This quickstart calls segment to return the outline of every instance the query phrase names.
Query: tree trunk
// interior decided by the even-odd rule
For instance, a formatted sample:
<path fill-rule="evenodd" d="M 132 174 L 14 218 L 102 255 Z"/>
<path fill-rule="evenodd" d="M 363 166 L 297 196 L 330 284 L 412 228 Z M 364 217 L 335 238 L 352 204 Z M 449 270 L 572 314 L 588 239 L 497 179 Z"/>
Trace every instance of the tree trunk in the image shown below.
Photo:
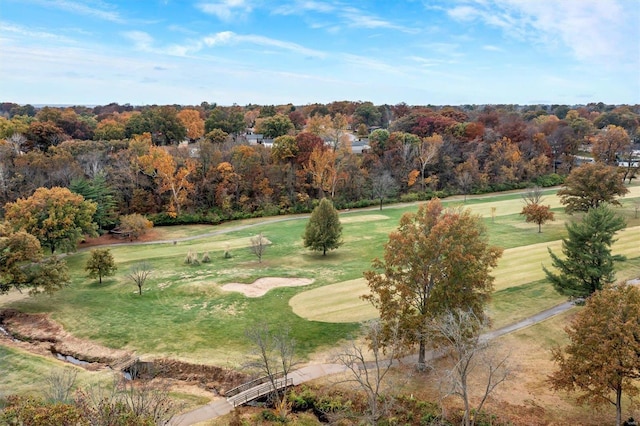
<path fill-rule="evenodd" d="M 323 256 L 326 256 L 326 246 L 323 246 Z"/>
<path fill-rule="evenodd" d="M 380 210 L 382 210 L 383 204 L 383 198 L 380 198 Z"/>
<path fill-rule="evenodd" d="M 620 384 L 616 390 L 616 426 L 621 426 L 621 403 L 622 387 L 622 383 L 618 383 Z"/>
<path fill-rule="evenodd" d="M 420 338 L 419 345 L 419 350 L 418 365 L 419 369 L 421 369 L 425 366 L 426 350 L 426 343 L 424 338 Z"/>
<path fill-rule="evenodd" d="M 539 233 L 541 233 L 541 223 L 537 224 L 539 225 Z"/>

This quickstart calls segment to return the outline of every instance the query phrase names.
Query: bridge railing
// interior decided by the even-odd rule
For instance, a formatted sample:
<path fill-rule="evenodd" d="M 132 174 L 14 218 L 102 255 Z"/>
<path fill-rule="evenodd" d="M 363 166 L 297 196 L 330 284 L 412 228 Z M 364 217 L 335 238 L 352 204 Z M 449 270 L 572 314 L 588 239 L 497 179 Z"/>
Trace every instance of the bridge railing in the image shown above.
<path fill-rule="evenodd" d="M 271 382 L 265 383 L 244 391 L 231 397 L 227 397 L 227 401 L 234 407 L 245 404 L 268 394 L 276 390 L 280 390 L 293 385 L 293 378 L 275 380 L 275 389 Z"/>
<path fill-rule="evenodd" d="M 271 381 L 270 376 L 263 376 L 265 377 L 260 377 L 250 381 L 242 384 L 236 387 L 224 392 L 225 397 L 229 398 L 265 383 L 269 383 Z M 283 373 L 279 373 L 274 376 L 275 379 L 279 379 L 283 377 Z"/>

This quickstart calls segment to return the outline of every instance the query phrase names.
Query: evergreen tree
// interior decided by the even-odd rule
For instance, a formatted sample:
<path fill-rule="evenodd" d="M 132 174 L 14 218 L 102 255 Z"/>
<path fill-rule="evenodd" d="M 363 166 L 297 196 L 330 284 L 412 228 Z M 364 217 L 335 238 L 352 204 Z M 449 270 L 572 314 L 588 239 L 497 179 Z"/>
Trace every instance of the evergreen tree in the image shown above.
<path fill-rule="evenodd" d="M 324 256 L 327 250 L 337 249 L 343 243 L 341 238 L 342 230 L 337 211 L 330 200 L 324 198 L 314 210 L 306 226 L 304 237 L 304 246 L 315 251 L 322 251 Z"/>
<path fill-rule="evenodd" d="M 611 247 L 615 233 L 621 230 L 626 226 L 624 220 L 616 215 L 608 206 L 602 205 L 596 208 L 590 209 L 581 222 L 575 222 L 566 226 L 568 233 L 568 237 L 562 239 L 562 251 L 564 255 L 563 260 L 548 249 L 552 259 L 552 265 L 559 270 L 559 274 L 555 274 L 543 267 L 547 277 L 559 293 L 572 297 L 586 297 L 598 290 L 602 289 L 605 284 L 613 283 L 615 279 L 614 262 L 625 260 L 624 256 L 611 254 Z"/>
<path fill-rule="evenodd" d="M 117 215 L 117 203 L 113 194 L 113 189 L 109 187 L 103 174 L 97 174 L 91 181 L 83 178 L 73 180 L 70 186 L 70 190 L 75 193 L 82 195 L 86 200 L 93 201 L 96 205 L 96 211 L 93 216 L 93 221 L 98 225 L 99 231 L 115 226 Z"/>

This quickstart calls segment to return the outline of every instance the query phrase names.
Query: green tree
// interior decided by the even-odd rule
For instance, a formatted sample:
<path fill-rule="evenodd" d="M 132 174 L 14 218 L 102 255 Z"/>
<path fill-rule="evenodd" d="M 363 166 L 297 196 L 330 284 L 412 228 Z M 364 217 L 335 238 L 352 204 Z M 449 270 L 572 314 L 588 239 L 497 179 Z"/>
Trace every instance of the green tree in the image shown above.
<path fill-rule="evenodd" d="M 116 223 L 117 213 L 117 205 L 112 188 L 107 183 L 104 173 L 98 173 L 93 179 L 89 180 L 82 178 L 73 180 L 70 185 L 69 189 L 74 193 L 82 195 L 85 200 L 91 201 L 96 204 L 96 210 L 93 216 L 93 221 L 97 224 L 100 231 L 112 227 Z"/>
<path fill-rule="evenodd" d="M 294 130 L 294 126 L 289 117 L 282 114 L 277 114 L 273 116 L 258 120 L 256 126 L 256 131 L 263 134 L 267 138 L 276 138 L 285 135 Z"/>
<path fill-rule="evenodd" d="M 89 278 L 99 277 L 99 283 L 102 284 L 102 276 L 110 276 L 114 275 L 117 269 L 113 256 L 109 249 L 96 249 L 91 251 L 90 257 L 86 263 L 85 270 L 89 271 Z"/>
<path fill-rule="evenodd" d="M 24 199 L 19 199 L 15 202 L 5 204 L 5 220 L 14 231 L 23 230 L 38 238 L 41 244 L 50 248 L 52 254 L 59 248 L 67 250 L 73 250 L 84 235 L 96 235 L 96 226 L 92 219 L 96 209 L 95 203 L 86 200 L 81 195 L 72 193 L 68 188 L 55 187 L 53 188 L 38 188 L 31 197 Z"/>
<path fill-rule="evenodd" d="M 565 205 L 565 211 L 569 214 L 581 211 L 585 212 L 604 203 L 610 203 L 616 205 L 621 205 L 615 197 L 625 195 L 628 191 L 616 167 L 607 165 L 602 163 L 586 163 L 577 168 L 573 169 L 566 179 L 563 188 L 558 191 L 558 195 L 562 204 Z"/>
<path fill-rule="evenodd" d="M 445 312 L 457 309 L 470 310 L 479 318 L 484 318 L 484 307 L 490 297 L 494 279 L 490 274 L 502 252 L 499 248 L 490 246 L 480 217 L 472 215 L 470 210 L 444 209 L 439 199 L 435 199 L 419 207 L 417 213 L 407 213 L 401 218 L 399 228 L 390 234 L 384 249 L 384 260 L 374 259 L 372 263 L 373 269 L 364 273 L 372 294 L 363 297 L 379 310 L 382 323 L 386 330 L 390 330 L 395 322 L 399 321 L 403 346 L 407 349 L 419 344 L 419 366 L 424 366 L 428 333 L 427 323 Z"/>
<path fill-rule="evenodd" d="M 565 348 L 555 348 L 552 353 L 558 368 L 549 378 L 554 390 L 576 391 L 581 393 L 578 399 L 579 403 L 595 407 L 611 404 L 616 407 L 616 425 L 620 426 L 622 417 L 622 394 L 633 397 L 640 393 L 637 380 L 640 376 L 640 298 L 640 290 L 637 286 L 624 285 L 608 286 L 597 292 L 587 299 L 585 308 L 579 312 L 565 330 L 570 342 Z"/>
<path fill-rule="evenodd" d="M 43 292 L 50 294 L 68 284 L 69 280 L 68 270 L 64 261 L 55 256 L 45 259 L 42 250 L 40 243 L 36 237 L 24 231 L 12 232 L 6 227 L 0 227 L 0 294 L 6 293 L 13 288 L 21 291 L 26 288 L 31 295 Z"/>
<path fill-rule="evenodd" d="M 614 262 L 625 260 L 624 256 L 611 254 L 611 245 L 615 242 L 614 235 L 625 227 L 624 219 L 617 216 L 606 204 L 592 209 L 586 214 L 581 222 L 574 222 L 566 226 L 568 236 L 562 240 L 562 251 L 565 258 L 560 258 L 549 249 L 553 267 L 559 270 L 559 274 L 553 273 L 543 266 L 546 275 L 558 292 L 569 297 L 586 297 L 598 290 L 602 289 L 605 284 L 613 283 L 615 279 Z"/>
<path fill-rule="evenodd" d="M 318 206 L 314 209 L 306 226 L 304 237 L 304 246 L 315 251 L 322 251 L 325 257 L 327 250 L 337 249 L 342 243 L 342 228 L 337 211 L 329 199 L 324 198 L 320 202 Z"/>

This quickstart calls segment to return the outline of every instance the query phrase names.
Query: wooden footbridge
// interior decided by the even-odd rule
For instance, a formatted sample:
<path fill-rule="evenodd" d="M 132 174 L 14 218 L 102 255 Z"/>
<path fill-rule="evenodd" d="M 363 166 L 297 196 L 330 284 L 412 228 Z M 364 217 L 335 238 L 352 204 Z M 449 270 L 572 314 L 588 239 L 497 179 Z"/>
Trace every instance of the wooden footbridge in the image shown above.
<path fill-rule="evenodd" d="M 293 378 L 288 378 L 281 376 L 273 378 L 266 376 L 251 381 L 229 390 L 224 393 L 228 403 L 234 407 L 245 404 L 277 391 L 282 390 L 293 385 Z"/>

